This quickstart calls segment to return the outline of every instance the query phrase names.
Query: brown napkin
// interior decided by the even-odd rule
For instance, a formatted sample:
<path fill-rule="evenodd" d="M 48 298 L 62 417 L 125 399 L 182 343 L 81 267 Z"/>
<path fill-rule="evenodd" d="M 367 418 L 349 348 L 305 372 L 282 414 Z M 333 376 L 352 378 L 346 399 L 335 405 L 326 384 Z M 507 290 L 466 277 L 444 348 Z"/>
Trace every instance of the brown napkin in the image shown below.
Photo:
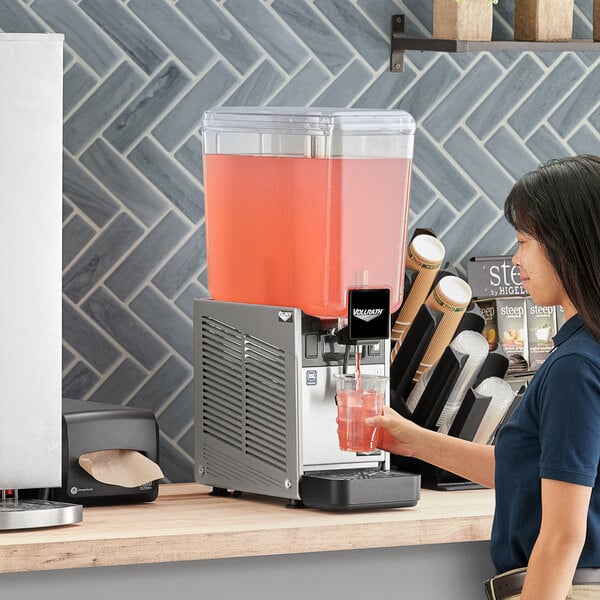
<path fill-rule="evenodd" d="M 158 465 L 137 451 L 129 450 L 110 449 L 82 454 L 79 458 L 79 465 L 94 478 L 103 483 L 132 488 L 165 477 Z"/>

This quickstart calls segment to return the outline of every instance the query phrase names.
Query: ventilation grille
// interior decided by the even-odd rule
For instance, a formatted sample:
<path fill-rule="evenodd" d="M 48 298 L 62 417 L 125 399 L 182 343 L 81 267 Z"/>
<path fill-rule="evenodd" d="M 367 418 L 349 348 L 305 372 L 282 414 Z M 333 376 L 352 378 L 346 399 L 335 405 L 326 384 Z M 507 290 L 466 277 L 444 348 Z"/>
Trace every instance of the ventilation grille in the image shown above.
<path fill-rule="evenodd" d="M 286 452 L 286 400 L 285 357 L 283 351 L 247 335 L 245 342 L 244 370 L 245 386 L 245 415 L 245 453 L 266 461 L 277 467 L 285 466 Z"/>
<path fill-rule="evenodd" d="M 203 317 L 201 330 L 202 344 L 201 378 L 202 386 L 202 427 L 204 432 L 241 451 L 243 438 L 242 425 L 243 403 L 243 377 L 242 372 L 243 338 L 240 332 L 218 321 Z"/>
<path fill-rule="evenodd" d="M 204 316 L 201 322 L 202 354 L 201 359 L 202 401 L 202 428 L 205 435 L 210 435 L 236 450 L 279 469 L 286 470 L 286 396 L 285 355 L 283 351 L 264 341 L 244 333 L 212 318 Z"/>

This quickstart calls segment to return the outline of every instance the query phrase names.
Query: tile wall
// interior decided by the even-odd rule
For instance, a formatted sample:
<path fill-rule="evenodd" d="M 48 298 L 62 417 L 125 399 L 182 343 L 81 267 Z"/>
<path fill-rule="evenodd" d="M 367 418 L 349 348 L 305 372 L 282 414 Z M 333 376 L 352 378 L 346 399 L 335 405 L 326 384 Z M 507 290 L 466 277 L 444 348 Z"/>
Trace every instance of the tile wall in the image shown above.
<path fill-rule="evenodd" d="M 170 482 L 193 480 L 192 298 L 207 296 L 200 124 L 203 109 L 218 105 L 312 105 L 348 107 L 402 108 L 414 114 L 418 125 L 411 196 L 410 226 L 432 227 L 446 245 L 448 258 L 462 273 L 468 256 L 507 253 L 512 249 L 514 235 L 502 219 L 502 202 L 514 179 L 549 158 L 585 152 L 600 153 L 600 53 L 469 53 L 465 54 L 407 53 L 403 75 L 388 72 L 390 15 L 406 13 L 408 35 L 430 35 L 432 16 L 431 0 L 31 0 L 0 0 L 0 30 L 7 32 L 63 32 L 66 37 L 64 60 L 64 338 L 63 359 L 65 396 L 154 409 L 161 428 L 161 463 Z M 512 38 L 512 0 L 501 0 L 495 8 L 494 36 L 499 40 Z M 574 37 L 591 38 L 592 0 L 576 0 Z"/>

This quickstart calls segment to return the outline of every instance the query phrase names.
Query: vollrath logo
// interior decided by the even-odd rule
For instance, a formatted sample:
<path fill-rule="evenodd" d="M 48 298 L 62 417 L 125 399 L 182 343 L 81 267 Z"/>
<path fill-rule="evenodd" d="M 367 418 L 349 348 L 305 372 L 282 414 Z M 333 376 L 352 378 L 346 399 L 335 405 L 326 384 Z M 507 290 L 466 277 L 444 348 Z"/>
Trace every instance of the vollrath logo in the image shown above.
<path fill-rule="evenodd" d="M 279 321 L 284 322 L 291 322 L 293 319 L 293 312 L 291 311 L 286 311 L 280 310 L 279 309 L 278 314 Z"/>
<path fill-rule="evenodd" d="M 353 311 L 353 315 L 354 317 L 366 322 L 369 322 L 382 315 L 384 311 L 384 308 L 370 309 L 366 309 L 355 308 Z"/>

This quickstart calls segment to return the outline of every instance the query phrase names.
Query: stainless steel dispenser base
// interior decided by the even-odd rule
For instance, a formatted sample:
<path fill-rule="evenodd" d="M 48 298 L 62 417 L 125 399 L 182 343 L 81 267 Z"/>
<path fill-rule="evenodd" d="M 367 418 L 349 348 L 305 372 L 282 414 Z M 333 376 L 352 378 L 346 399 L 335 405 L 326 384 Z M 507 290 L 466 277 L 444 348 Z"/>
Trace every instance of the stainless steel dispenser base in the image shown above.
<path fill-rule="evenodd" d="M 81 522 L 83 513 L 82 506 L 80 505 L 33 499 L 31 500 L 8 500 L 0 501 L 0 531 L 6 530 L 39 528 L 73 524 Z"/>

